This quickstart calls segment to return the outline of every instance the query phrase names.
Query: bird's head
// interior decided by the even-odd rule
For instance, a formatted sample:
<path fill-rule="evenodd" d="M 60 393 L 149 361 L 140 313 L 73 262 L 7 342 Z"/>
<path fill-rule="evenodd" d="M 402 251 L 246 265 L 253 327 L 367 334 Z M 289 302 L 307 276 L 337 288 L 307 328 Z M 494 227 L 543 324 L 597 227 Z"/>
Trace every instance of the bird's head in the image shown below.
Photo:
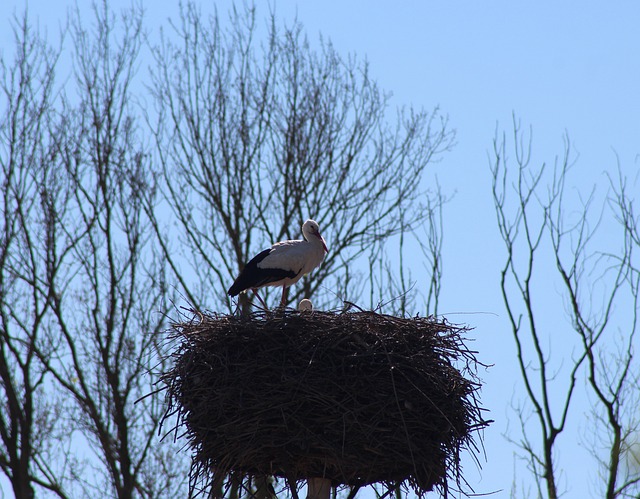
<path fill-rule="evenodd" d="M 299 302 L 298 309 L 300 311 L 309 311 L 313 310 L 313 306 L 311 300 L 304 298 Z"/>
<path fill-rule="evenodd" d="M 325 240 L 323 238 L 320 233 L 318 223 L 313 220 L 309 219 L 302 224 L 302 229 L 303 235 L 307 241 L 311 242 L 313 240 L 310 238 L 314 237 L 320 240 L 324 249 L 324 251 L 328 253 L 328 251 Z"/>

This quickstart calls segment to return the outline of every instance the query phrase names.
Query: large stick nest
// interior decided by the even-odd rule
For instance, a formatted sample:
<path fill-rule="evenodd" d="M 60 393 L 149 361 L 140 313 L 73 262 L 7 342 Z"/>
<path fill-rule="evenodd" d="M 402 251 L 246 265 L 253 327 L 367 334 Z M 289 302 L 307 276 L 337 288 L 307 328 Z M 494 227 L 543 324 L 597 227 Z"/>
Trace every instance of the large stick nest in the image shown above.
<path fill-rule="evenodd" d="M 192 487 L 205 488 L 216 477 L 233 471 L 253 475 L 275 475 L 293 481 L 311 477 L 328 477 L 334 484 L 365 485 L 379 482 L 391 487 L 410 486 L 419 496 L 434 488 L 446 495 L 450 480 L 461 483 L 460 452 L 465 448 L 475 452 L 474 434 L 489 423 L 483 419 L 477 396 L 476 358 L 465 346 L 460 335 L 467 330 L 430 318 L 401 318 L 370 312 L 302 312 L 282 310 L 243 316 L 195 314 L 193 320 L 172 324 L 172 335 L 179 340 L 172 369 L 162 375 L 169 405 L 165 418 L 177 414 L 176 435 L 185 434 L 194 451 L 191 478 Z"/>

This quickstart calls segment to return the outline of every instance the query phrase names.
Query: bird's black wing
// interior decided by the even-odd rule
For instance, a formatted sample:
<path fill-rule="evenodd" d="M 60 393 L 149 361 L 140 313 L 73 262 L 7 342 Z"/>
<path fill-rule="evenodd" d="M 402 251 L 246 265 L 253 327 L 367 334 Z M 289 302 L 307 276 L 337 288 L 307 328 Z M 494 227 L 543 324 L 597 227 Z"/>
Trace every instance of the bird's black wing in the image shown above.
<path fill-rule="evenodd" d="M 261 252 L 248 262 L 227 292 L 231 296 L 235 296 L 248 289 L 255 288 L 266 285 L 272 282 L 276 282 L 285 278 L 293 278 L 298 275 L 295 271 L 278 268 L 264 268 L 258 267 L 258 264 L 268 256 L 273 251 L 273 247 Z"/>

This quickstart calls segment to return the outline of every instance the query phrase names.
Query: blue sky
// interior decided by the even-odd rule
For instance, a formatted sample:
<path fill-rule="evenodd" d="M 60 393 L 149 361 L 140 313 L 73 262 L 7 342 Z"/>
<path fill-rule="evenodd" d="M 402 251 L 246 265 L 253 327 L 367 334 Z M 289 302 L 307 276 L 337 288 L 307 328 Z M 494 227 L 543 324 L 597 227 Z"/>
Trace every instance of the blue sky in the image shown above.
<path fill-rule="evenodd" d="M 637 181 L 640 149 L 640 3 L 633 1 L 597 2 L 438 1 L 408 1 L 402 2 L 325 0 L 321 2 L 280 0 L 275 3 L 278 16 L 289 21 L 296 16 L 313 42 L 321 33 L 342 54 L 354 53 L 369 60 L 372 74 L 381 87 L 393 93 L 392 104 L 431 108 L 439 106 L 457 132 L 457 146 L 433 168 L 445 192 L 456 196 L 445 208 L 444 281 L 440 310 L 454 322 L 467 323 L 475 328 L 472 334 L 481 360 L 495 366 L 482 375 L 485 382 L 482 401 L 497 422 L 484 433 L 487 461 L 479 472 L 471 460 L 466 460 L 466 478 L 479 494 L 500 490 L 493 497 L 508 497 L 514 474 L 525 483 L 528 477 L 503 434 L 516 423 L 509 406 L 520 394 L 513 346 L 498 284 L 504 250 L 499 239 L 491 196 L 488 155 L 496 127 L 509 131 L 513 112 L 522 120 L 523 127 L 533 126 L 534 160 L 551 162 L 563 149 L 563 134 L 567 131 L 579 156 L 571 178 L 577 189 L 597 185 L 606 190 L 605 170 L 615 167 L 617 153 L 622 170 Z M 569 497 L 588 497 L 595 469 L 583 466 L 579 436 L 583 428 L 566 436 L 560 456 Z M 53 34 L 64 17 L 66 2 L 33 0 L 28 3 L 32 14 Z M 148 1 L 147 28 L 153 32 L 176 12 L 176 1 Z M 0 26 L 0 47 L 6 56 L 13 52 L 6 14 Z M 562 314 L 559 295 L 550 289 L 548 312 Z M 214 5 L 224 13 L 231 1 L 202 2 L 203 11 Z M 3 12 L 20 11 L 26 3 L 7 0 Z M 576 420 L 587 409 L 574 407 Z"/>

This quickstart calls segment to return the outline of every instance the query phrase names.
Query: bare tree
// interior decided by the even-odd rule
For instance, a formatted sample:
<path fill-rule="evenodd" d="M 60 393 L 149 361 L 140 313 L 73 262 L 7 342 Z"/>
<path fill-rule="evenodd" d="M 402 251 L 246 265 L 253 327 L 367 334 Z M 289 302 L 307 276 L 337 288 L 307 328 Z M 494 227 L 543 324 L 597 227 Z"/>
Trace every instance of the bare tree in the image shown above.
<path fill-rule="evenodd" d="M 453 135 L 442 115 L 401 108 L 392 119 L 388 115 L 388 96 L 380 90 L 369 74 L 368 64 L 340 57 L 329 43 L 321 41 L 317 51 L 311 48 L 299 25 L 280 28 L 273 13 L 262 28 L 258 24 L 254 7 L 233 11 L 225 24 L 216 13 L 206 21 L 193 4 L 187 4 L 174 28 L 178 46 L 167 37 L 155 51 L 156 61 L 151 87 L 159 118 L 154 124 L 158 158 L 164 172 L 163 205 L 177 223 L 178 229 L 167 233 L 157 217 L 155 223 L 165 255 L 190 302 L 200 306 L 223 304 L 233 307 L 225 292 L 236 273 L 256 251 L 278 240 L 296 237 L 305 218 L 316 218 L 331 246 L 322 267 L 295 289 L 289 300 L 312 295 L 318 305 L 356 298 L 357 278 L 362 282 L 367 274 L 366 263 L 357 264 L 359 257 L 379 251 L 394 236 L 421 228 L 434 208 L 422 184 L 427 165 L 452 145 Z"/>
<path fill-rule="evenodd" d="M 61 127 L 65 132 L 60 144 L 58 165 L 70 187 L 70 193 L 56 209 L 52 222 L 58 229 L 60 239 L 70 242 L 67 264 L 74 279 L 61 279 L 54 275 L 47 284 L 52 291 L 56 333 L 61 337 L 61 361 L 47 362 L 47 367 L 57 382 L 76 403 L 69 415 L 85 439 L 96 447 L 98 479 L 91 484 L 103 491 L 106 485 L 119 498 L 172 496 L 184 482 L 184 471 L 166 447 L 160 447 L 156 435 L 163 406 L 157 397 L 144 398 L 136 405 L 136 400 L 153 390 L 148 370 L 158 349 L 158 333 L 163 328 L 168 296 L 161 263 L 148 244 L 150 235 L 143 208 L 143 199 L 152 198 L 155 190 L 154 176 L 134 114 L 132 91 L 142 40 L 142 11 L 132 8 L 115 17 L 104 2 L 95 8 L 95 30 L 86 30 L 78 13 L 72 19 L 71 38 L 75 47 L 76 103 L 68 98 L 63 109 Z"/>
<path fill-rule="evenodd" d="M 51 460 L 60 430 L 55 412 L 59 409 L 49 388 L 47 374 L 37 354 L 50 359 L 57 354 L 56 342 L 47 336 L 48 317 L 52 300 L 51 292 L 46 283 L 48 276 L 60 271 L 55 262 L 51 261 L 46 224 L 47 192 L 37 182 L 51 172 L 48 166 L 53 146 L 52 138 L 48 134 L 54 96 L 54 74 L 58 56 L 31 27 L 26 16 L 14 19 L 14 34 L 16 54 L 12 62 L 2 58 L 0 67 L 3 102 L 0 114 L 0 163 L 2 178 L 0 232 L 0 399 L 2 403 L 0 413 L 0 469 L 8 477 L 17 498 L 33 497 L 38 488 L 45 489 L 61 497 L 65 496 L 63 487 L 68 459 Z"/>
<path fill-rule="evenodd" d="M 556 456 L 560 437 L 569 425 L 580 425 L 571 411 L 581 379 L 587 379 L 587 391 L 596 403 L 588 432 L 594 439 L 590 457 L 600 465 L 602 479 L 597 486 L 606 498 L 637 497 L 639 475 L 624 467 L 622 459 L 630 436 L 637 432 L 640 421 L 636 413 L 640 388 L 637 363 L 633 357 L 637 325 L 638 295 L 637 264 L 633 261 L 638 242 L 634 235 L 637 219 L 622 176 L 618 187 L 612 184 L 614 195 L 600 210 L 594 210 L 595 192 L 573 201 L 580 203 L 578 212 L 567 207 L 569 194 L 566 185 L 573 159 L 569 139 L 565 138 L 565 151 L 552 168 L 544 164 L 538 167 L 531 164 L 531 135 L 527 136 L 514 118 L 513 141 L 507 141 L 505 135 L 495 137 L 493 154 L 493 194 L 499 229 L 507 251 L 505 263 L 501 273 L 501 289 L 516 346 L 518 364 L 535 423 L 529 423 L 530 412 L 523 405 L 516 408 L 522 430 L 518 441 L 536 484 L 538 497 L 558 498 L 562 492 L 558 482 L 562 469 Z M 564 318 L 549 321 L 541 299 L 546 291 L 539 280 L 551 280 L 554 275 L 561 286 L 565 306 Z M 562 319 L 570 324 L 573 335 L 570 349 L 560 352 L 553 336 L 568 335 Z M 618 228 L 618 244 L 610 236 L 600 237 L 603 227 L 610 228 L 612 220 Z M 532 438 L 532 425 L 540 432 L 540 440 Z M 603 445 L 608 451 L 608 458 L 601 458 Z M 614 338 L 621 347 L 613 350 Z M 631 314 L 622 314 L 619 310 L 629 310 Z"/>
<path fill-rule="evenodd" d="M 32 497 L 35 484 L 60 496 L 174 497 L 185 493 L 187 468 L 169 443 L 161 443 L 157 437 L 159 422 L 165 409 L 159 396 L 144 397 L 155 390 L 148 369 L 161 360 L 157 358 L 169 298 L 162 259 L 149 243 L 151 235 L 142 202 L 154 198 L 155 178 L 135 116 L 132 88 L 143 38 L 141 10 L 133 8 L 116 17 L 104 2 L 95 8 L 95 25 L 88 31 L 78 11 L 71 18 L 70 36 L 75 79 L 67 80 L 63 90 L 52 95 L 55 56 L 39 46 L 39 41 L 31 35 L 26 18 L 21 28 L 17 61 L 3 72 L 8 113 L 1 129 L 7 145 L 2 154 L 3 188 L 0 312 L 3 323 L 0 370 L 7 411 L 0 414 L 0 434 L 5 445 L 0 453 L 1 469 L 12 481 L 17 497 Z"/>
<path fill-rule="evenodd" d="M 588 380 L 598 404 L 592 414 L 594 422 L 607 430 L 592 448 L 593 455 L 597 457 L 602 476 L 604 496 L 608 498 L 627 497 L 640 498 L 640 461 L 635 453 L 640 431 L 640 416 L 637 409 L 640 404 L 640 370 L 634 354 L 638 346 L 638 314 L 640 310 L 640 263 L 636 252 L 640 249 L 640 215 L 634 210 L 634 197 L 629 195 L 628 181 L 618 167 L 617 180 L 610 176 L 611 192 L 609 206 L 623 234 L 619 251 L 599 254 L 606 267 L 604 273 L 613 284 L 613 288 L 621 297 L 611 298 L 611 303 L 605 302 L 606 319 L 614 324 L 594 324 L 593 318 L 585 315 L 579 307 L 579 295 L 572 295 L 572 308 L 577 328 L 584 343 L 589 346 L 597 344 L 598 348 L 587 348 L 588 370 Z M 614 340 L 618 347 L 611 351 L 601 345 L 605 343 L 598 337 L 608 329 L 614 329 L 621 316 L 623 321 Z M 573 277 L 565 271 L 563 278 L 570 281 Z M 623 307 L 624 313 L 616 309 L 616 302 Z M 601 458 L 599 449 L 607 449 Z"/>

